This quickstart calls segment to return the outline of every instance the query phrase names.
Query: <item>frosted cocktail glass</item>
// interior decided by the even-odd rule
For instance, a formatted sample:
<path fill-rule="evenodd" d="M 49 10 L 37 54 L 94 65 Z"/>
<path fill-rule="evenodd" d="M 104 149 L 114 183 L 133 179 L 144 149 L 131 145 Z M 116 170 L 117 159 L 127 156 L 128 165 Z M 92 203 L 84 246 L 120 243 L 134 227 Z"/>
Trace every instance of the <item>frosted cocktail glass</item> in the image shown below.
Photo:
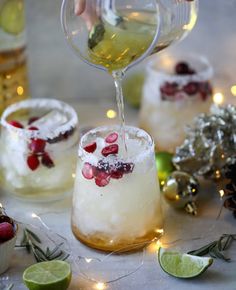
<path fill-rule="evenodd" d="M 1 186 L 9 193 L 21 198 L 28 199 L 35 201 L 41 201 L 56 200 L 61 198 L 67 193 L 72 192 L 76 165 L 76 154 L 79 142 L 78 120 L 77 115 L 73 108 L 67 104 L 58 100 L 48 99 L 34 99 L 17 103 L 10 106 L 4 111 L 1 121 L 2 126 L 0 143 L 1 153 L 0 159 L 1 171 Z"/>
<path fill-rule="evenodd" d="M 120 126 L 99 127 L 84 135 L 80 141 L 78 162 L 73 199 L 72 222 L 72 229 L 75 236 L 81 241 L 91 247 L 102 250 L 111 251 L 128 251 L 142 246 L 156 238 L 158 239 L 163 233 L 163 219 L 161 207 L 160 192 L 156 169 L 154 154 L 154 144 L 150 136 L 143 130 L 134 127 L 124 126 L 125 136 L 126 150 L 123 141 L 123 139 L 119 133 Z"/>

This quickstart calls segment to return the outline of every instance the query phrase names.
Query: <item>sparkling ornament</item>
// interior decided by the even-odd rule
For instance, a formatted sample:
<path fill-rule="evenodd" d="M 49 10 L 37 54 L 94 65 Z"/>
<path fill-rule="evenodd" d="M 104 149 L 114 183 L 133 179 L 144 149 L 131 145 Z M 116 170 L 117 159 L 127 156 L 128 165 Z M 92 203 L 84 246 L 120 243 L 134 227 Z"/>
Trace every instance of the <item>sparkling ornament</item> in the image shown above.
<path fill-rule="evenodd" d="M 192 176 L 187 173 L 179 171 L 174 171 L 168 178 L 163 188 L 163 194 L 164 196 L 166 201 L 172 206 L 176 208 L 184 209 L 189 213 L 195 215 L 197 214 L 197 209 L 195 203 L 195 202 L 198 192 L 199 185 L 197 180 Z"/>
<path fill-rule="evenodd" d="M 228 105 L 225 107 L 220 107 L 214 106 L 211 111 L 211 115 L 203 114 L 197 117 L 193 127 L 187 128 L 187 136 L 182 146 L 176 149 L 176 153 L 173 159 L 173 161 L 178 170 L 182 170 L 196 176 L 202 176 L 206 178 L 210 178 L 216 180 L 221 178 L 223 168 L 228 160 L 236 153 L 236 107 L 232 105 Z"/>
<path fill-rule="evenodd" d="M 160 152 L 156 154 L 156 164 L 157 168 L 158 176 L 161 186 L 163 186 L 167 178 L 174 170 L 175 169 L 173 164 L 172 162 L 173 154 L 171 154 L 167 152 Z"/>

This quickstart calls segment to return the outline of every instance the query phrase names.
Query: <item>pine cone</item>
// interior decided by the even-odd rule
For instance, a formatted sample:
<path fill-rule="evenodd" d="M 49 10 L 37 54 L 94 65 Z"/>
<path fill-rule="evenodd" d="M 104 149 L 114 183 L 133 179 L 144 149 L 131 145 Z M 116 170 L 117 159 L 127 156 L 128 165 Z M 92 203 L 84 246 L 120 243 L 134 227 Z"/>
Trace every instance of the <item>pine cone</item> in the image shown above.
<path fill-rule="evenodd" d="M 236 159 L 235 157 L 230 159 L 230 163 L 224 167 L 224 175 L 226 179 L 226 181 L 225 190 L 224 190 L 226 198 L 224 202 L 224 207 L 233 212 L 234 217 L 236 218 Z"/>

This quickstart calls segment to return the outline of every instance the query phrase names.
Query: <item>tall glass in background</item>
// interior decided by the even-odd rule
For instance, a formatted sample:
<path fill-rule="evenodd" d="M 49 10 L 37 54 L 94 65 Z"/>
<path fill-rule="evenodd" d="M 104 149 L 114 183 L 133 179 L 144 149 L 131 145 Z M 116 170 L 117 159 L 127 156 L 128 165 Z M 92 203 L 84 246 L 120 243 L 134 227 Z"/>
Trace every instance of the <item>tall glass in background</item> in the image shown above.
<path fill-rule="evenodd" d="M 0 0 L 0 115 L 6 107 L 11 104 L 27 98 L 29 97 L 29 87 L 27 73 L 26 47 L 25 26 L 24 4 L 24 0 Z"/>

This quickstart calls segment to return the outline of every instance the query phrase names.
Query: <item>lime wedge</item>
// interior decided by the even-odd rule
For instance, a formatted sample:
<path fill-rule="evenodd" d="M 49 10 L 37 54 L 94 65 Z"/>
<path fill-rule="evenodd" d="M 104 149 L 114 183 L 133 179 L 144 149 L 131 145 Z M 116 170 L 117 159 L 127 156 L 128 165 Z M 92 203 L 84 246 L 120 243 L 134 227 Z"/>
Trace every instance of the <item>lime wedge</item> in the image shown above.
<path fill-rule="evenodd" d="M 187 254 L 182 254 L 178 252 L 169 251 L 162 248 L 160 248 L 158 254 L 158 260 L 161 267 L 165 272 L 172 276 L 179 278 L 193 278 L 200 275 L 201 274 L 206 271 L 207 268 L 213 263 L 213 259 L 208 257 L 200 257 Z"/>
<path fill-rule="evenodd" d="M 31 290 L 66 290 L 70 284 L 71 278 L 71 268 L 69 264 L 63 261 L 55 260 L 47 262 L 43 262 L 35 264 L 26 269 L 23 274 L 23 280 L 26 286 Z"/>
<path fill-rule="evenodd" d="M 24 5 L 23 0 L 7 0 L 0 9 L 0 25 L 3 30 L 8 33 L 16 35 L 22 32 L 24 28 L 25 24 L 24 13 Z"/>

